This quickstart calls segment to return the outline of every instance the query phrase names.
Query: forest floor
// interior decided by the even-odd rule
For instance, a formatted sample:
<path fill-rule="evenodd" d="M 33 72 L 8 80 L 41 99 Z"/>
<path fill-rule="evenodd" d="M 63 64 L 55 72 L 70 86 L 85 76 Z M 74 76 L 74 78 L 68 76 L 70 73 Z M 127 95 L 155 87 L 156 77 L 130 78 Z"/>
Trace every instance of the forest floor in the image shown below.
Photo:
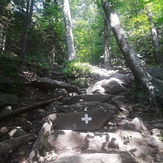
<path fill-rule="evenodd" d="M 59 83 L 58 89 L 55 82 L 49 85 L 49 80 L 55 79 L 55 81 L 64 80 L 64 76 L 55 74 L 61 74 L 59 67 L 52 70 L 54 73 L 49 76 L 46 76 L 47 81 L 33 82 L 37 76 L 37 75 L 26 67 L 25 67 L 19 72 L 23 79 L 24 84 L 25 82 L 25 87 L 17 105 L 5 105 L 0 115 L 6 113 L 8 109 L 12 111 L 28 106 L 54 98 L 54 102 L 51 102 L 40 105 L 22 113 L 0 119 L 0 147 L 8 150 L 1 150 L 0 163 L 27 163 L 31 162 L 62 163 L 64 162 L 69 163 L 115 163 L 130 163 L 134 162 L 149 163 L 163 162 L 163 119 L 159 114 L 161 113 L 155 110 L 155 106 L 151 104 L 140 103 L 131 98 L 131 93 L 137 93 L 130 91 L 131 83 L 128 85 L 126 90 L 115 94 L 110 94 L 99 89 L 91 94 L 87 94 L 87 88 L 72 87 L 64 81 L 64 83 Z M 51 119 L 48 123 L 48 128 L 51 120 L 53 123 L 50 129 L 44 128 L 49 117 L 49 116 L 54 114 L 57 116 L 57 120 Z M 87 114 L 92 117 L 83 125 L 84 120 L 80 120 Z M 29 138 L 29 135 L 25 139 L 16 139 L 33 133 L 36 137 Z M 102 79 L 99 78 L 93 78 L 91 85 L 92 85 Z M 119 73 L 119 69 L 109 70 L 112 74 L 118 71 Z M 12 138 L 17 143 L 9 143 Z M 39 140 L 39 146 L 35 141 Z M 31 154 L 33 150 L 35 153 Z"/>

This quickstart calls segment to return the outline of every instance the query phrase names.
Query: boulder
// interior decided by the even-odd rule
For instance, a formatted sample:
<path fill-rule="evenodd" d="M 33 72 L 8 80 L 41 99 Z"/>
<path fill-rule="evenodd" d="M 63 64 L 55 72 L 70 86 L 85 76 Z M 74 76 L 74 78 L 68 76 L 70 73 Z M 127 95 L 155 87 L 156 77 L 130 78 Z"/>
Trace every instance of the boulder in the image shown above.
<path fill-rule="evenodd" d="M 128 76 L 123 74 L 119 74 L 119 76 L 117 75 L 116 77 L 115 75 L 109 79 L 105 79 L 97 82 L 89 87 L 88 88 L 86 91 L 86 94 L 94 94 L 97 90 L 102 94 L 107 93 L 115 95 L 115 94 L 126 91 L 127 89 L 127 87 L 126 87 L 131 81 L 130 77 L 126 77 Z"/>
<path fill-rule="evenodd" d="M 133 120 L 129 119 L 124 119 L 120 120 L 117 124 L 119 125 L 117 126 L 123 127 L 125 129 L 131 129 L 138 132 L 143 133 L 147 133 L 148 131 L 147 127 L 145 125 L 141 119 L 140 117 L 135 117 Z"/>
<path fill-rule="evenodd" d="M 149 147 L 151 146 L 156 147 L 157 146 L 161 151 L 162 147 L 162 143 L 161 145 L 160 142 L 154 140 L 153 139 L 151 144 L 149 144 L 151 140 L 152 139 L 146 139 L 141 133 L 134 131 L 121 129 L 117 129 L 116 132 L 85 132 L 77 132 L 70 130 L 59 130 L 55 132 L 50 134 L 48 137 L 48 142 L 53 150 L 54 148 L 56 153 L 56 154 L 61 155 L 64 153 L 70 152 L 74 153 L 75 151 L 79 151 L 87 153 L 91 153 L 91 152 L 95 153 L 102 152 L 108 153 L 111 151 L 117 151 L 117 153 L 121 152 L 122 150 L 126 152 L 126 153 L 130 153 L 131 155 L 136 157 L 142 159 L 144 163 L 148 163 L 149 162 L 154 161 L 153 155 L 157 150 L 155 151 Z"/>
<path fill-rule="evenodd" d="M 163 152 L 163 142 L 160 140 L 159 139 L 157 136 L 149 136 L 151 137 L 147 138 L 147 141 L 148 145 L 158 150 L 158 152 Z"/>
<path fill-rule="evenodd" d="M 48 141 L 53 149 L 54 148 L 55 148 L 57 153 L 63 152 L 64 151 L 75 150 L 79 149 L 85 151 L 93 151 L 97 152 L 104 151 L 109 151 L 110 149 L 115 150 L 116 150 L 120 149 L 123 145 L 123 143 L 121 139 L 117 134 L 113 133 L 108 133 L 110 132 L 104 133 L 99 133 L 101 132 L 96 133 L 90 132 L 84 133 L 86 132 L 77 132 L 70 130 L 59 130 L 53 133 L 48 136 Z"/>
<path fill-rule="evenodd" d="M 106 80 L 108 79 L 106 79 L 98 82 L 98 84 L 99 84 L 104 88 L 106 93 L 109 93 L 114 95 L 118 93 L 126 91 L 127 89 L 124 84 L 123 81 L 122 81 L 119 79 L 115 78 L 111 78 L 111 79 Z"/>
<path fill-rule="evenodd" d="M 116 113 L 116 108 L 113 109 L 109 108 L 105 108 L 104 105 L 101 105 L 101 108 L 94 108 L 93 110 L 89 110 L 81 112 L 68 113 L 64 114 L 59 114 L 57 119 L 56 124 L 57 129 L 63 129 L 83 131 L 87 131 L 100 129 L 105 123 L 107 121 L 113 119 Z"/>
<path fill-rule="evenodd" d="M 108 111 L 112 111 L 115 110 L 113 111 L 118 112 L 118 110 L 116 106 L 106 103 L 103 103 L 95 101 L 89 101 L 87 102 L 80 102 L 70 105 L 58 106 L 56 107 L 56 111 L 59 113 L 67 113 L 74 112 L 72 113 L 77 112 L 82 112 L 92 110 L 98 109 L 100 108 Z"/>

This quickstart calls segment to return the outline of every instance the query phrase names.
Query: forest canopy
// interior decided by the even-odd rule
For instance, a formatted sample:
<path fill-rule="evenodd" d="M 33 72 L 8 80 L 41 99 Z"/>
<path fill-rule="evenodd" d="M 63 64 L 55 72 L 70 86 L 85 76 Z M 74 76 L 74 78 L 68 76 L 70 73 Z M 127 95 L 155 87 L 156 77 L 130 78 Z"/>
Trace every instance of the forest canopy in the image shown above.
<path fill-rule="evenodd" d="M 66 36 L 63 12 L 62 10 L 63 5 L 61 0 L 2 0 L 0 6 L 0 48 L 2 53 L 21 57 L 23 52 L 25 59 L 32 60 L 36 62 L 52 62 L 62 64 L 66 58 Z M 162 0 L 110 0 L 111 6 L 119 15 L 122 25 L 126 32 L 129 40 L 143 62 L 150 66 L 160 64 L 159 60 L 156 55 L 156 51 L 162 52 L 163 36 L 162 32 L 163 22 L 163 4 Z M 77 61 L 86 62 L 97 65 L 104 64 L 105 42 L 105 17 L 100 0 L 69 0 L 72 22 L 72 28 Z M 116 65 L 124 63 L 123 57 L 109 26 L 107 29 L 109 33 L 108 42 L 111 64 Z M 154 28 L 157 33 L 158 43 L 157 48 L 154 43 L 152 32 Z M 26 41 L 26 48 L 23 50 Z"/>

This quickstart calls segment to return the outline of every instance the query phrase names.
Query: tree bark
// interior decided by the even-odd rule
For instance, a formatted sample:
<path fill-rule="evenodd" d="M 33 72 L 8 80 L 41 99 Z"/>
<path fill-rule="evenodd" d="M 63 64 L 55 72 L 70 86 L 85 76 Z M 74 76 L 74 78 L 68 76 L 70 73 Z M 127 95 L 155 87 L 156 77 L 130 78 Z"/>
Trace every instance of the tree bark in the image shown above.
<path fill-rule="evenodd" d="M 63 6 L 63 12 L 65 25 L 66 33 L 66 41 L 67 55 L 67 59 L 70 60 L 74 60 L 76 58 L 76 54 L 74 46 L 74 43 L 72 29 L 72 24 L 71 15 L 70 11 L 69 0 L 62 0 Z"/>
<path fill-rule="evenodd" d="M 154 47 L 155 50 L 154 55 L 155 59 L 158 64 L 162 64 L 163 62 L 163 56 L 161 54 L 161 49 L 158 37 L 156 28 L 152 20 L 152 13 L 149 8 L 148 13 L 148 17 L 151 24 L 151 32 L 152 40 Z"/>
<path fill-rule="evenodd" d="M 29 10 L 29 6 L 30 0 L 26 3 L 28 3 L 27 6 L 27 19 L 25 23 L 26 24 L 25 31 L 23 38 L 23 42 L 21 54 L 21 61 L 23 61 L 25 54 L 27 46 L 28 34 L 30 28 L 33 11 L 34 1 L 35 0 L 31 0 L 30 8 Z"/>
<path fill-rule="evenodd" d="M 7 154 L 11 152 L 17 147 L 20 145 L 32 140 L 36 139 L 36 135 L 34 134 L 27 134 L 19 137 L 13 138 L 12 138 L 8 140 L 4 140 L 3 142 L 0 142 L 0 155 L 3 154 Z"/>
<path fill-rule="evenodd" d="M 104 21 L 104 65 L 107 70 L 110 66 L 111 68 L 111 59 L 109 45 L 109 38 L 110 34 L 109 31 L 110 33 L 109 28 L 108 21 L 106 18 Z"/>
<path fill-rule="evenodd" d="M 0 51 L 5 51 L 6 35 L 6 33 L 4 28 L 2 24 L 0 27 Z"/>
<path fill-rule="evenodd" d="M 110 3 L 105 0 L 102 1 L 104 11 L 107 18 L 110 24 L 112 30 L 116 39 L 118 45 L 121 50 L 121 51 L 133 74 L 137 83 L 147 90 L 150 96 L 150 98 L 155 104 L 156 102 L 156 98 L 159 102 L 160 100 L 160 96 L 161 94 L 156 87 L 151 81 L 151 80 L 148 76 L 148 75 L 143 66 L 136 52 L 131 46 L 129 42 L 126 34 L 124 30 L 121 25 L 119 18 L 115 11 L 113 11 L 110 7 Z"/>

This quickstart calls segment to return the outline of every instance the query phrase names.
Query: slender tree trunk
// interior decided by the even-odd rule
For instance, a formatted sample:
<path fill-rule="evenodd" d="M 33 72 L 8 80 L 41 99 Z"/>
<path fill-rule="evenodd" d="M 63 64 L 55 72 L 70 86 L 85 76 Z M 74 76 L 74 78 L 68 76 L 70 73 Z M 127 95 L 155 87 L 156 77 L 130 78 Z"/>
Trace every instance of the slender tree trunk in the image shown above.
<path fill-rule="evenodd" d="M 5 51 L 6 37 L 6 33 L 4 28 L 3 25 L 0 27 L 0 51 Z"/>
<path fill-rule="evenodd" d="M 65 25 L 66 33 L 66 39 L 67 55 L 67 59 L 70 60 L 74 60 L 76 57 L 75 49 L 74 47 L 74 43 L 72 29 L 71 13 L 70 12 L 69 0 L 62 0 L 63 6 L 63 12 Z"/>
<path fill-rule="evenodd" d="M 142 64 L 135 51 L 131 46 L 129 42 L 126 34 L 122 27 L 118 16 L 115 11 L 111 10 L 110 8 L 110 4 L 105 0 L 103 0 L 103 8 L 107 18 L 110 24 L 112 30 L 117 41 L 118 45 L 121 50 L 123 55 L 131 70 L 134 76 L 137 83 L 147 90 L 149 94 L 152 101 L 156 103 L 156 99 L 159 100 L 160 100 L 160 93 L 157 88 L 153 85 L 149 77 Z"/>
<path fill-rule="evenodd" d="M 26 23 L 25 32 L 23 38 L 23 42 L 21 54 L 21 60 L 23 61 L 25 54 L 27 46 L 28 34 L 30 28 L 32 16 L 33 12 L 34 0 L 31 0 L 31 4 L 29 0 L 28 2 L 27 7 L 27 19 L 25 23 Z M 29 7 L 29 2 L 30 4 L 30 10 Z"/>
<path fill-rule="evenodd" d="M 163 62 L 163 56 L 161 54 L 161 50 L 158 37 L 156 28 L 152 20 L 152 13 L 149 8 L 148 13 L 148 17 L 151 24 L 151 32 L 152 40 L 154 47 L 155 51 L 154 55 L 155 59 L 158 64 L 162 64 Z"/>
<path fill-rule="evenodd" d="M 109 41 L 110 33 L 109 28 L 108 21 L 106 18 L 104 21 L 104 65 L 107 70 L 110 66 L 111 68 L 111 59 L 109 45 Z"/>

